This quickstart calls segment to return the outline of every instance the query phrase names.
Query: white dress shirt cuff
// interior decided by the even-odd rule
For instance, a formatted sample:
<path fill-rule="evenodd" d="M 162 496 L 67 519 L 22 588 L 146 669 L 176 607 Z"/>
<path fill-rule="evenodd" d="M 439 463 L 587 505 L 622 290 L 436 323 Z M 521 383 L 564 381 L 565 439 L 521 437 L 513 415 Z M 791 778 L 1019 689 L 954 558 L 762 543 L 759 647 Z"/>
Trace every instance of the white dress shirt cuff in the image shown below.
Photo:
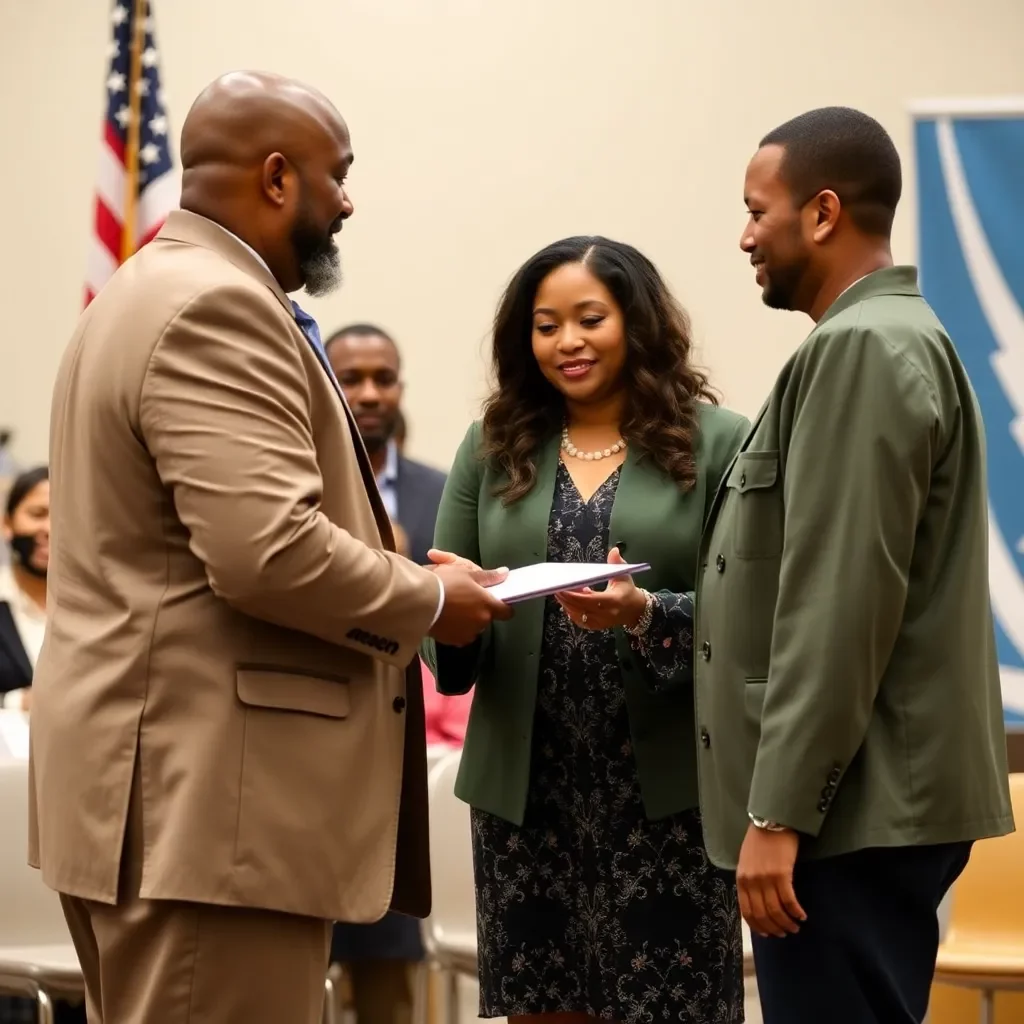
<path fill-rule="evenodd" d="M 431 621 L 430 628 L 432 629 L 441 615 L 444 606 L 445 594 L 443 582 L 440 577 L 435 576 L 439 586 L 439 599 L 433 620 Z"/>

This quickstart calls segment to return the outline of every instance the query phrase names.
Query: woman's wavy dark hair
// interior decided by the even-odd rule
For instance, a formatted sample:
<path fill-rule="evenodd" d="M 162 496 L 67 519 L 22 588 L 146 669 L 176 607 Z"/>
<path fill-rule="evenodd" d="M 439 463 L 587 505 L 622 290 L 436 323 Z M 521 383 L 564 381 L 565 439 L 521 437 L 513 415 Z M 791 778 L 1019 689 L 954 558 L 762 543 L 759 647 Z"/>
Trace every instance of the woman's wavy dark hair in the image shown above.
<path fill-rule="evenodd" d="M 538 287 L 547 275 L 564 264 L 581 263 L 606 286 L 623 312 L 627 350 L 624 368 L 626 398 L 621 432 L 632 447 L 645 453 L 684 490 L 693 486 L 696 474 L 694 447 L 697 430 L 697 401 L 718 402 L 705 373 L 690 365 L 692 341 L 689 317 L 673 297 L 654 264 L 631 245 L 596 236 L 579 236 L 556 241 L 531 257 L 512 278 L 501 300 L 494 320 L 492 363 L 494 386 L 484 406 L 482 456 L 501 468 L 509 479 L 495 491 L 507 506 L 525 496 L 535 483 L 537 451 L 544 440 L 563 426 L 564 397 L 543 375 L 532 352 L 533 310 Z"/>

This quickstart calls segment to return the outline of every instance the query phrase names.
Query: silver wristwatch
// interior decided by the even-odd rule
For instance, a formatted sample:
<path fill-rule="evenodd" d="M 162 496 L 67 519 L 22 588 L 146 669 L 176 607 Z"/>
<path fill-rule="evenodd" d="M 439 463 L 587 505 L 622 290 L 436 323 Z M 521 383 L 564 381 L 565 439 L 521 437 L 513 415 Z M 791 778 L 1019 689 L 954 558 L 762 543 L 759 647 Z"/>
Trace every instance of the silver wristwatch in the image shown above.
<path fill-rule="evenodd" d="M 757 816 L 752 813 L 748 815 L 751 822 L 755 827 L 761 830 L 771 832 L 778 832 L 787 831 L 787 827 L 766 819 Z"/>

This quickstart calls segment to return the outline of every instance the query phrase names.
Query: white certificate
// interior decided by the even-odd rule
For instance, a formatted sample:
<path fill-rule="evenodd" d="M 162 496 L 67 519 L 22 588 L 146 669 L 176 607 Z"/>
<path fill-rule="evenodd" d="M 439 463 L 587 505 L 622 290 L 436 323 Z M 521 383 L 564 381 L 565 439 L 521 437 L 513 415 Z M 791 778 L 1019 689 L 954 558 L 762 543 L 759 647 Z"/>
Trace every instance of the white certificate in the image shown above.
<path fill-rule="evenodd" d="M 488 588 L 490 593 L 505 603 L 513 604 L 533 598 L 542 597 L 566 591 L 579 589 L 626 575 L 634 575 L 651 569 L 648 563 L 613 564 L 605 563 L 558 562 L 554 563 L 539 563 L 510 570 L 508 577 L 503 581 Z"/>

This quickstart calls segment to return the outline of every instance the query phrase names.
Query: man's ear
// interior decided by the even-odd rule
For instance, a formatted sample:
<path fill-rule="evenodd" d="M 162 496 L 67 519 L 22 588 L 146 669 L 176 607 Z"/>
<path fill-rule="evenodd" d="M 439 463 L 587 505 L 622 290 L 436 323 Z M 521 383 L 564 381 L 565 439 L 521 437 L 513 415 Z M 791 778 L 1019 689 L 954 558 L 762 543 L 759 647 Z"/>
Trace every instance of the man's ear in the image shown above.
<path fill-rule="evenodd" d="M 815 198 L 811 206 L 815 220 L 812 230 L 812 236 L 815 242 L 820 244 L 827 240 L 835 229 L 841 210 L 841 203 L 837 194 L 831 190 L 823 190 Z"/>
<path fill-rule="evenodd" d="M 286 194 L 294 177 L 294 173 L 287 159 L 280 153 L 276 152 L 269 155 L 265 160 L 262 166 L 261 181 L 264 193 L 275 205 L 282 206 L 286 203 Z"/>

